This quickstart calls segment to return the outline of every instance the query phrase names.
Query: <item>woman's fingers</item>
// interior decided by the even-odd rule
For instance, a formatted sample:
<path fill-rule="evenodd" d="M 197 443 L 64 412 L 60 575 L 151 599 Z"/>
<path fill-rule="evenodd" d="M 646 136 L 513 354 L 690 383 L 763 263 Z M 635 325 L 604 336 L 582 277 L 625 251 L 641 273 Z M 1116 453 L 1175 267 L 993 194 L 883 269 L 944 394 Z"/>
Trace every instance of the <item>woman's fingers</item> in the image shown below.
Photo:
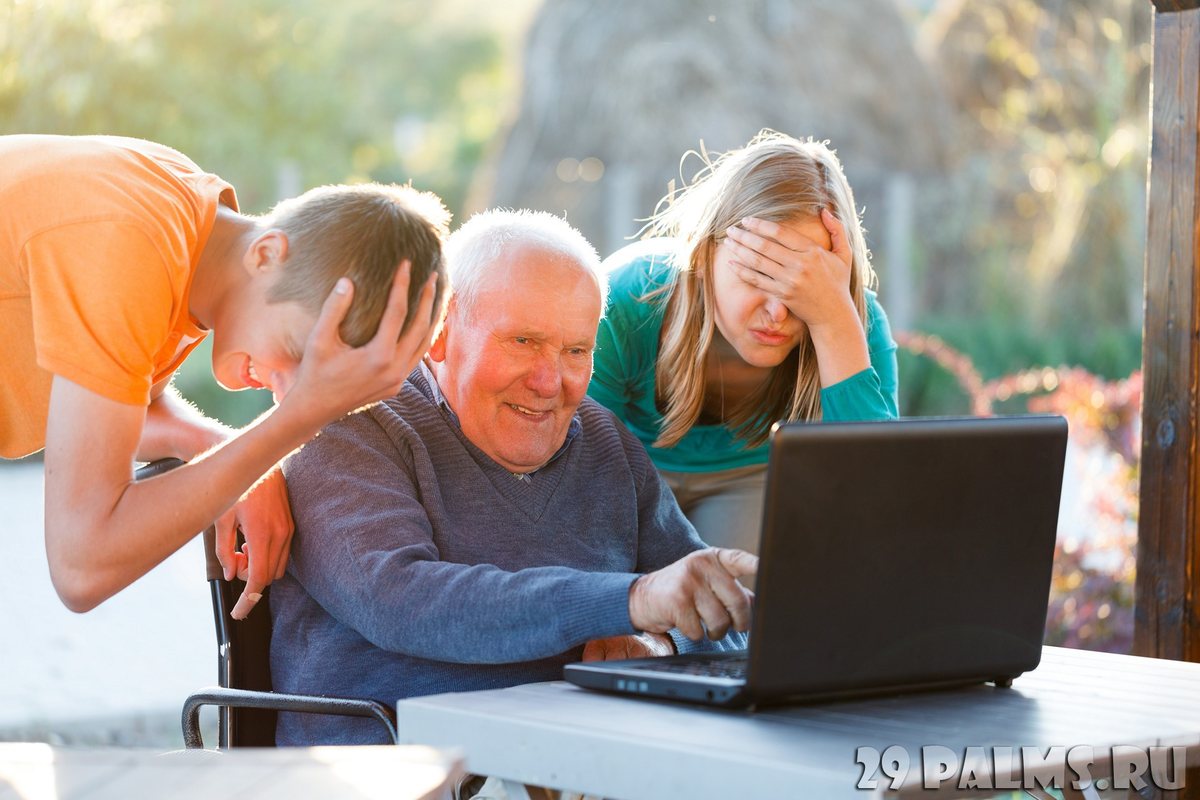
<path fill-rule="evenodd" d="M 848 266 L 852 265 L 853 253 L 848 242 L 844 225 L 827 209 L 823 209 L 821 215 L 822 222 L 831 235 L 832 252 L 836 255 Z"/>
<path fill-rule="evenodd" d="M 723 246 L 728 250 L 732 257 L 733 261 L 741 264 L 778 281 L 786 277 L 787 267 L 774 258 L 786 258 L 780 251 L 782 246 L 772 243 L 771 248 L 760 250 L 736 240 L 732 236 L 725 239 Z M 760 241 L 766 242 L 759 237 L 754 237 Z M 743 236 L 748 235 L 743 232 Z"/>
<path fill-rule="evenodd" d="M 797 252 L 803 252 L 815 248 L 824 249 L 819 242 L 788 225 L 755 218 L 750 217 L 742 219 L 740 226 L 734 226 L 726 231 L 731 235 L 747 232 L 765 241 L 772 240 L 787 249 Z"/>

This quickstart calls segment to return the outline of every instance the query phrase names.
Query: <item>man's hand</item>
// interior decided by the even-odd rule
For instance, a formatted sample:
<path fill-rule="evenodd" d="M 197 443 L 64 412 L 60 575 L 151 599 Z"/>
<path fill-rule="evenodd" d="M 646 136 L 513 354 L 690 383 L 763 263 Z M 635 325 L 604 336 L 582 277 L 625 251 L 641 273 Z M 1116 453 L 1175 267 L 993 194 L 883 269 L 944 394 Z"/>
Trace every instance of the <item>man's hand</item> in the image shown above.
<path fill-rule="evenodd" d="M 753 594 L 739 583 L 738 578 L 757 575 L 758 558 L 744 551 L 720 548 L 708 548 L 693 553 L 662 569 L 644 576 L 635 581 L 630 590 L 630 617 L 634 627 L 641 631 L 665 633 L 674 627 L 694 642 L 704 638 L 706 628 L 709 640 L 723 639 L 731 627 L 740 632 L 748 631 L 750 625 Z"/>
<path fill-rule="evenodd" d="M 635 635 L 620 636 L 590 641 L 585 647 L 582 658 L 583 662 L 667 656 L 676 654 L 674 643 L 669 636 L 658 633 L 643 633 Z"/>
<path fill-rule="evenodd" d="M 387 305 L 376 333 L 370 342 L 360 347 L 352 347 L 342 342 L 338 330 L 353 300 L 354 284 L 348 277 L 339 279 L 323 306 L 318 319 L 308 339 L 294 385 L 280 403 L 280 409 L 303 415 L 318 429 L 347 413 L 395 394 L 428 349 L 434 333 L 434 296 L 436 289 L 436 273 L 431 275 L 421 294 L 419 306 L 408 330 L 401 336 L 407 314 L 407 299 L 411 265 L 406 259 L 401 265 L 393 281 Z"/>
<path fill-rule="evenodd" d="M 280 468 L 276 466 L 247 492 L 229 511 L 217 520 L 216 550 L 227 580 L 231 580 L 235 575 L 247 583 L 231 614 L 234 619 L 243 619 L 260 599 L 264 588 L 274 580 L 281 578 L 285 571 L 294 527 L 285 482 Z M 237 550 L 237 534 L 240 529 L 245 542 L 241 551 Z"/>

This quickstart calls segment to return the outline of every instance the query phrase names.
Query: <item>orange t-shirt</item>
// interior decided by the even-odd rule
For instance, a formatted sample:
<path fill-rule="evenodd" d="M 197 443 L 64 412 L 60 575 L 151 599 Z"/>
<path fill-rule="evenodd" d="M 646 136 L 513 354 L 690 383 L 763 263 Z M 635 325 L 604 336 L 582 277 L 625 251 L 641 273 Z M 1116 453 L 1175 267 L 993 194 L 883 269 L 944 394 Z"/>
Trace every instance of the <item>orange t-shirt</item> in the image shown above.
<path fill-rule="evenodd" d="M 188 312 L 188 293 L 196 264 L 210 233 L 219 203 L 237 209 L 233 187 L 168 147 L 141 140 L 112 137 L 0 136 L 0 344 L 0 456 L 15 459 L 44 447 L 51 380 L 55 373 L 113 401 L 147 406 L 152 385 L 171 374 L 206 333 Z"/>

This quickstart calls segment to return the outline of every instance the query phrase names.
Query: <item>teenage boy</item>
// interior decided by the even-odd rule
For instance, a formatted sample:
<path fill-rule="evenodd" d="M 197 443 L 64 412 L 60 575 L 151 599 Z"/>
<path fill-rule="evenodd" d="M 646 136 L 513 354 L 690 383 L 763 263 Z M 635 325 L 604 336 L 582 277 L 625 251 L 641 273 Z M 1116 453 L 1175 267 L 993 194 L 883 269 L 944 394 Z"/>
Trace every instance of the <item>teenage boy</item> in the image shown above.
<path fill-rule="evenodd" d="M 286 565 L 293 525 L 279 462 L 334 419 L 395 393 L 428 347 L 442 296 L 441 246 L 449 216 L 437 197 L 398 186 L 327 186 L 282 203 L 262 219 L 241 215 L 231 186 L 166 146 L 119 137 L 0 136 L 0 407 L 0 456 L 13 459 L 45 448 L 45 538 L 52 580 L 61 599 L 72 611 L 86 612 L 134 581 L 216 520 L 219 556 L 228 579 L 236 574 L 248 582 L 232 614 L 243 618 Z M 175 369 L 210 330 L 214 376 L 227 389 L 269 388 L 277 405 L 242 431 L 232 431 L 201 415 L 168 386 Z M 133 464 L 170 456 L 190 463 L 146 482 L 133 482 Z"/>

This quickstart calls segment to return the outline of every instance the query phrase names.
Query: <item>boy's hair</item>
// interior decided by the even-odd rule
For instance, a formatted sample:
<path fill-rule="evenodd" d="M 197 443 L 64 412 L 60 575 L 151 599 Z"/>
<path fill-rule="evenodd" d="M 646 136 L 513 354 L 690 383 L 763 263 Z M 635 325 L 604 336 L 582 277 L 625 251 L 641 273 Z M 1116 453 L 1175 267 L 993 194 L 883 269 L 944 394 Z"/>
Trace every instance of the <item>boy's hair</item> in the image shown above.
<path fill-rule="evenodd" d="M 263 221 L 266 227 L 282 230 L 290 242 L 282 273 L 268 293 L 268 302 L 294 301 L 318 312 L 340 277 L 349 277 L 355 285 L 352 303 L 339 329 L 342 340 L 355 348 L 371 341 L 380 324 L 393 280 L 403 259 L 411 262 L 406 330 L 411 323 L 422 291 L 431 272 L 438 271 L 435 299 L 436 319 L 441 320 L 447 282 L 446 271 L 442 266 L 442 245 L 448 234 L 450 214 L 436 195 L 406 186 L 375 184 L 335 185 L 317 187 L 295 198 L 279 202 Z"/>

